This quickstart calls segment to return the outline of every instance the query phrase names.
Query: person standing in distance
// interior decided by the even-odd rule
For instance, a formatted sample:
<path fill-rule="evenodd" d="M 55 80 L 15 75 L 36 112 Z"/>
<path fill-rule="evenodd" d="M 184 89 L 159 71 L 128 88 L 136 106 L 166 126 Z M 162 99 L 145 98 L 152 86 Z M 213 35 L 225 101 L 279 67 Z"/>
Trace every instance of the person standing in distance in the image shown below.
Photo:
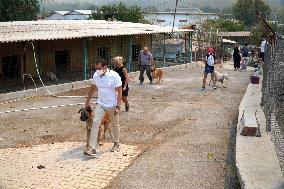
<path fill-rule="evenodd" d="M 267 43 L 265 38 L 262 38 L 262 40 L 260 48 L 260 56 L 259 56 L 262 60 L 263 63 L 264 61 L 265 51 L 265 47 Z"/>
<path fill-rule="evenodd" d="M 214 72 L 214 66 L 216 63 L 216 56 L 214 54 L 214 49 L 210 47 L 208 49 L 208 54 L 206 56 L 205 65 L 203 81 L 202 85 L 201 90 L 205 90 L 205 86 L 207 78 L 207 76 L 210 72 L 211 76 L 211 80 L 213 81 L 213 88 L 216 89 L 217 89 L 216 84 Z"/>
<path fill-rule="evenodd" d="M 151 53 L 149 52 L 148 47 L 144 47 L 143 50 L 141 50 L 139 54 L 138 61 L 140 65 L 140 74 L 139 78 L 140 82 L 140 85 L 142 85 L 144 81 L 144 76 L 143 76 L 146 69 L 146 73 L 149 79 L 150 83 L 151 84 L 152 84 L 151 67 L 151 65 L 153 61 L 153 57 Z"/>
<path fill-rule="evenodd" d="M 240 50 L 238 44 L 236 44 L 234 48 L 233 56 L 234 64 L 234 70 L 239 70 L 240 68 L 240 63 L 241 59 Z"/>
<path fill-rule="evenodd" d="M 99 126 L 106 112 L 109 112 L 110 120 L 112 124 L 114 145 L 111 150 L 112 152 L 120 150 L 119 149 L 120 130 L 119 119 L 120 108 L 122 97 L 122 84 L 121 79 L 117 72 L 108 69 L 108 65 L 105 59 L 97 59 L 95 67 L 96 67 L 96 71 L 93 76 L 92 83 L 87 95 L 87 98 L 85 104 L 86 107 L 90 107 L 90 101 L 94 93 L 97 91 L 98 95 L 97 103 L 98 103 L 94 111 L 94 119 L 93 124 L 91 129 L 90 140 L 90 148 L 84 150 L 84 154 L 94 156 L 96 155 L 96 150 L 98 134 Z"/>
<path fill-rule="evenodd" d="M 245 43 L 245 44 L 241 51 L 242 55 L 242 62 L 241 71 L 247 71 L 247 67 L 249 60 L 249 52 L 248 43 Z"/>

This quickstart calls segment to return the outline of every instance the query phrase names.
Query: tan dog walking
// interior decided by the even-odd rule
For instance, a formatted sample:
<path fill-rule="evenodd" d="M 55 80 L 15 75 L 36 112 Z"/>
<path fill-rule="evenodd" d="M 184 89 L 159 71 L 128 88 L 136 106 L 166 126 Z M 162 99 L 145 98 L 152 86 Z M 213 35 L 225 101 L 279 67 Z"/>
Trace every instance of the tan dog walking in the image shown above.
<path fill-rule="evenodd" d="M 151 66 L 151 71 L 152 77 L 153 79 L 157 79 L 157 80 L 156 84 L 157 83 L 163 82 L 162 78 L 164 73 L 162 69 L 163 68 L 156 68 L 156 66 L 154 65 Z"/>
<path fill-rule="evenodd" d="M 81 108 L 78 113 L 81 113 L 80 118 L 81 121 L 85 121 L 86 123 L 87 138 L 86 143 L 86 149 L 90 148 L 90 135 L 94 117 L 91 107 L 84 107 L 86 108 Z M 112 134 L 112 130 L 111 125 L 109 119 L 109 114 L 110 113 L 106 112 L 99 127 L 98 138 L 97 142 L 101 147 L 104 143 L 105 139 L 105 135 L 108 130 L 109 133 L 111 138 L 113 137 Z"/>

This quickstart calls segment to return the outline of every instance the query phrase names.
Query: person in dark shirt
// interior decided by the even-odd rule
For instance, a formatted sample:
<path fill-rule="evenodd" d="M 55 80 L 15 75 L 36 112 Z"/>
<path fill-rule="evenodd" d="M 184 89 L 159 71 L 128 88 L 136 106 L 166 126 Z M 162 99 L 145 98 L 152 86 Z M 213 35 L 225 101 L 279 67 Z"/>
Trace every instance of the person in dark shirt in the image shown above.
<path fill-rule="evenodd" d="M 204 74 L 203 83 L 201 90 L 204 90 L 205 89 L 206 79 L 207 81 L 207 76 L 210 72 L 211 76 L 211 80 L 213 81 L 214 89 L 217 89 L 216 84 L 214 72 L 214 66 L 216 62 L 216 56 L 213 54 L 214 52 L 213 48 L 208 48 L 208 54 L 206 55 L 205 66 Z"/>
<path fill-rule="evenodd" d="M 240 64 L 241 58 L 240 53 L 240 49 L 238 45 L 237 44 L 234 48 L 233 56 L 234 64 L 234 70 L 239 70 L 240 68 Z"/>
<path fill-rule="evenodd" d="M 247 71 L 247 67 L 249 60 L 249 52 L 248 43 L 245 43 L 245 44 L 241 51 L 242 55 L 242 62 L 241 71 Z"/>
<path fill-rule="evenodd" d="M 114 71 L 116 71 L 119 75 L 121 77 L 122 85 L 122 100 L 125 104 L 125 110 L 128 111 L 129 109 L 128 95 L 129 89 L 128 84 L 129 80 L 129 76 L 126 68 L 124 67 L 123 62 L 123 57 L 118 56 L 113 58 L 113 64 L 115 68 Z"/>

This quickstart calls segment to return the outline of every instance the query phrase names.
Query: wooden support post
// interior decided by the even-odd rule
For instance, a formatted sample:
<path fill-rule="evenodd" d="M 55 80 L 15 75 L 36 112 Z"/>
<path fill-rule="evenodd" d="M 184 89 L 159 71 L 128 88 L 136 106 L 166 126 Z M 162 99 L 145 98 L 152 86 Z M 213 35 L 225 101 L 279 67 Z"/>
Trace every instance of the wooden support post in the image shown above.
<path fill-rule="evenodd" d="M 132 36 L 129 36 L 128 45 L 128 72 L 131 72 L 132 71 L 131 67 L 132 63 Z"/>
<path fill-rule="evenodd" d="M 89 76 L 88 71 L 88 61 L 89 55 L 88 57 L 89 51 L 87 41 L 87 39 L 83 39 L 83 57 L 84 73 L 84 80 L 87 80 Z"/>
<path fill-rule="evenodd" d="M 188 53 L 189 59 L 188 59 L 190 64 L 191 62 L 192 64 L 192 32 L 189 32 L 189 40 L 188 45 L 189 43 L 189 49 L 188 47 L 189 51 L 189 55 Z"/>
<path fill-rule="evenodd" d="M 165 43 L 166 37 L 164 33 L 163 35 L 163 67 L 165 67 L 166 61 L 166 49 L 165 45 L 167 45 Z"/>

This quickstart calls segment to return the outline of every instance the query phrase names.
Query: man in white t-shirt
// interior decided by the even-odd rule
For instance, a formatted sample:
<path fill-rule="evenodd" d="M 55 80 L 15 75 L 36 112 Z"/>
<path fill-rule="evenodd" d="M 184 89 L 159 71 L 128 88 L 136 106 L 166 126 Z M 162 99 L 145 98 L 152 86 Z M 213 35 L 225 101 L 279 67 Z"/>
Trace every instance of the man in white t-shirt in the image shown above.
<path fill-rule="evenodd" d="M 119 116 L 120 108 L 122 97 L 122 84 L 121 79 L 117 72 L 108 69 L 108 65 L 105 59 L 98 59 L 96 62 L 96 71 L 93 76 L 92 84 L 89 90 L 87 99 L 85 103 L 86 107 L 90 106 L 90 99 L 97 90 L 98 96 L 97 102 L 98 104 L 95 109 L 94 115 L 94 119 L 91 131 L 90 138 L 90 149 L 85 149 L 84 153 L 88 155 L 96 155 L 96 151 L 97 141 L 99 126 L 104 116 L 105 112 L 109 112 L 111 124 L 112 124 L 113 136 L 114 143 L 113 147 L 111 151 L 119 151 L 119 145 L 120 133 Z"/>
<path fill-rule="evenodd" d="M 263 38 L 261 43 L 260 50 L 260 58 L 262 58 L 263 63 L 264 61 L 264 56 L 265 52 L 266 40 L 267 39 Z"/>

